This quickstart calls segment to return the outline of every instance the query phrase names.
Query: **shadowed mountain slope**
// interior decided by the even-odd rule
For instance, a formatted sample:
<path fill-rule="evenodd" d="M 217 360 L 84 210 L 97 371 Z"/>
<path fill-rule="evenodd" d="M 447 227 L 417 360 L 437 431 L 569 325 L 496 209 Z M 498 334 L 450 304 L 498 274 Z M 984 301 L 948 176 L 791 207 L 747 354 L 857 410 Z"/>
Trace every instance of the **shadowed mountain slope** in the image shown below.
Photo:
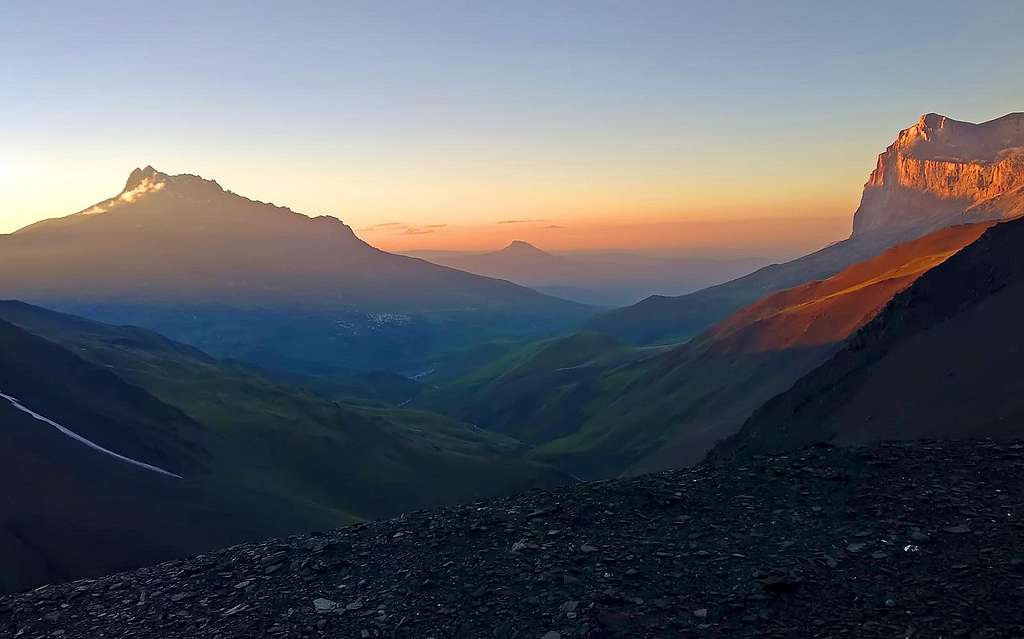
<path fill-rule="evenodd" d="M 565 475 L 523 459 L 525 447 L 516 441 L 435 414 L 337 401 L 278 381 L 245 366 L 223 362 L 143 329 L 111 326 L 15 302 L 1 302 L 0 336 L 7 336 L 0 351 L 0 390 L 60 424 L 74 425 L 82 435 L 111 450 L 172 471 L 198 484 L 194 490 L 168 494 L 167 511 L 187 517 L 177 506 L 179 500 L 212 511 L 207 520 L 215 527 L 224 523 L 214 507 L 220 495 L 227 495 L 240 513 L 238 527 L 227 525 L 217 543 L 240 541 L 236 527 L 262 536 L 335 526 L 361 519 L 393 515 L 415 509 L 567 482 Z M 89 483 L 88 477 L 124 476 L 130 468 L 98 474 L 91 466 L 65 465 L 59 452 L 47 458 L 49 448 L 31 442 L 31 456 L 20 447 L 8 448 L 10 454 L 37 461 L 38 473 L 21 463 L 8 468 L 40 482 L 38 491 L 25 491 L 26 499 L 45 514 L 72 508 L 65 500 L 99 512 L 135 495 L 97 493 L 88 498 L 64 488 L 49 490 L 48 476 L 67 484 L 82 483 L 80 490 L 105 491 L 115 481 Z M 104 565 L 129 566 L 180 555 L 181 546 L 167 545 L 162 554 L 141 552 L 136 545 L 126 544 L 123 553 L 106 556 Z M 191 553 L 212 547 L 208 530 L 198 523 L 187 548 Z M 8 524 L 13 531 L 31 521 L 24 508 L 10 508 Z M 113 518 L 108 537 L 147 532 L 139 523 L 120 527 Z M 160 477 L 138 484 L 153 493 L 152 510 L 161 507 Z M 117 462 L 84 448 L 73 453 L 95 463 Z M 48 537 L 61 553 L 70 557 L 79 545 L 59 545 L 62 534 Z M 15 407 L 0 406 L 17 418 L 24 429 L 32 426 Z M 40 422 L 31 432 L 53 438 L 50 428 Z M 82 572 L 54 571 L 52 579 L 80 576 Z M 125 513 L 148 512 L 136 504 Z M 231 514 L 234 507 L 222 506 L 219 512 Z"/>
<path fill-rule="evenodd" d="M 411 509 L 466 500 L 564 480 L 560 474 L 521 459 L 525 447 L 518 442 L 432 413 L 341 402 L 280 381 L 248 367 L 221 361 L 143 329 L 107 325 L 15 302 L 0 302 L 0 317 L 61 344 L 153 394 L 217 434 L 213 469 L 243 483 L 329 513 L 340 521 L 393 515 Z"/>
<path fill-rule="evenodd" d="M 169 176 L 150 168 L 133 170 L 121 194 L 73 215 L 37 223 L 0 239 L 0 296 L 20 299 L 113 322 L 145 326 L 213 353 L 293 370 L 387 368 L 417 365 L 439 350 L 490 335 L 528 335 L 564 326 L 587 316 L 587 307 L 541 294 L 527 288 L 380 251 L 357 238 L 349 227 L 331 216 L 310 218 L 285 208 L 250 200 L 222 189 L 216 182 L 189 175 Z"/>
<path fill-rule="evenodd" d="M 17 590 L 48 582 L 78 578 L 180 557 L 218 546 L 288 532 L 298 526 L 320 526 L 333 520 L 214 476 L 215 435 L 176 409 L 53 343 L 0 320 L 0 482 L 4 486 L 0 510 L 0 591 Z"/>
<path fill-rule="evenodd" d="M 722 452 L 746 454 L 789 449 L 813 441 L 848 443 L 922 437 L 1017 437 L 1024 409 L 1024 378 L 1017 365 L 1024 351 L 1024 343 L 1019 334 L 1019 318 L 1024 306 L 1024 221 L 1011 221 L 992 228 L 979 240 L 921 278 L 859 332 L 835 356 L 756 412 L 735 438 L 722 447 Z"/>

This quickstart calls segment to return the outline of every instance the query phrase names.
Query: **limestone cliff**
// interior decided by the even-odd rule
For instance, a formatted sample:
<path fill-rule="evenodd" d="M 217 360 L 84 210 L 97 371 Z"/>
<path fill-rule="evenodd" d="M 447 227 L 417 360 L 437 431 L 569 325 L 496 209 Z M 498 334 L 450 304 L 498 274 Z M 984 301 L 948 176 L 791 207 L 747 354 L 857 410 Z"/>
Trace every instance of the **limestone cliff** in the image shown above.
<path fill-rule="evenodd" d="M 865 186 L 861 204 L 854 217 L 854 236 L 877 233 L 920 234 L 949 224 L 1015 217 L 1024 213 L 1024 113 L 1013 113 L 982 124 L 962 122 L 936 114 L 923 115 L 915 125 L 900 132 L 895 142 L 879 155 L 877 164 Z"/>

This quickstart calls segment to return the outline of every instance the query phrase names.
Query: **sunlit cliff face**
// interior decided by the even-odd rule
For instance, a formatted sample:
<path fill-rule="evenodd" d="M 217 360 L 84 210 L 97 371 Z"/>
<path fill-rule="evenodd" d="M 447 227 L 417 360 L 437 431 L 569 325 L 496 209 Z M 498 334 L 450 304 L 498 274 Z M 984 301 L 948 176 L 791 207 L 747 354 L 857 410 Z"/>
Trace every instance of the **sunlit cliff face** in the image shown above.
<path fill-rule="evenodd" d="M 1024 113 L 1014 113 L 982 124 L 962 122 L 936 114 L 923 115 L 914 126 L 901 131 L 895 142 L 879 156 L 877 165 L 866 183 L 861 205 L 854 217 L 854 235 L 887 229 L 918 228 L 925 230 L 953 222 L 960 216 L 965 221 L 1008 218 L 1024 214 Z"/>

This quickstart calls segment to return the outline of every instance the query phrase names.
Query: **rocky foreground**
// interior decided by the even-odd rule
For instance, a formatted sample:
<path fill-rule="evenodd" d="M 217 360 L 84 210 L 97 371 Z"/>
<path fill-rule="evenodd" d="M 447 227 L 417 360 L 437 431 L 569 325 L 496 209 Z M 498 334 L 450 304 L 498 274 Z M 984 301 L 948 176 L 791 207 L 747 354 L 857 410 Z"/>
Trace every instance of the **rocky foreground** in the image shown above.
<path fill-rule="evenodd" d="M 792 455 L 758 459 L 743 468 L 709 464 L 693 469 L 604 482 L 427 512 L 326 533 L 240 546 L 131 573 L 49 587 L 0 599 L 0 637 L 131 638 L 331 637 L 516 637 L 552 639 L 583 637 L 1022 637 L 1024 626 L 1024 445 L 986 442 L 918 443 L 843 449 L 817 447 Z"/>

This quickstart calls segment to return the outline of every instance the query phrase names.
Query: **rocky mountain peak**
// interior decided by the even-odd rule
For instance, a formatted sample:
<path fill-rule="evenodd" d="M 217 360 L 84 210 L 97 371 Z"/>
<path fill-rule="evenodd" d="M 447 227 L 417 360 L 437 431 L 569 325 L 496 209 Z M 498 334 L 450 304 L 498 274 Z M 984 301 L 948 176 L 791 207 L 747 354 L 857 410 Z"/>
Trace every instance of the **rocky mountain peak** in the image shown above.
<path fill-rule="evenodd" d="M 192 174 L 171 175 L 148 166 L 132 170 L 119 194 L 65 217 L 44 220 L 18 230 L 15 234 L 39 234 L 62 227 L 75 229 L 77 235 L 95 232 L 106 237 L 123 239 L 135 233 L 151 237 L 167 231 L 178 236 L 187 229 L 208 237 L 214 223 L 226 242 L 243 235 L 255 237 L 284 233 L 311 234 L 321 238 L 339 238 L 349 246 L 362 251 L 370 247 L 357 237 L 351 227 L 332 215 L 309 217 L 282 206 L 251 199 L 224 189 L 215 181 Z M 89 218 L 103 218 L 100 225 L 83 224 Z M 147 224 L 139 224 L 139 216 L 146 217 Z"/>
<path fill-rule="evenodd" d="M 894 145 L 897 150 L 918 159 L 970 163 L 989 163 L 996 162 L 1010 154 L 1021 151 L 1024 146 L 1024 113 L 1011 113 L 1000 118 L 979 124 L 960 121 L 935 113 L 930 113 L 921 116 L 915 125 L 901 131 Z"/>
<path fill-rule="evenodd" d="M 145 168 L 135 168 L 130 174 L 122 192 L 132 191 L 140 187 L 144 182 L 156 182 L 165 181 L 169 176 L 158 171 L 148 164 Z"/>
<path fill-rule="evenodd" d="M 854 236 L 880 233 L 904 236 L 908 239 L 951 224 L 1009 218 L 1024 214 L 1024 113 L 1014 113 L 980 124 L 960 121 L 935 113 L 929 113 L 921 116 L 914 125 L 901 131 L 894 142 L 881 154 L 865 186 L 861 204 L 854 216 Z"/>
<path fill-rule="evenodd" d="M 214 180 L 206 179 L 198 175 L 190 174 L 168 175 L 148 165 L 144 168 L 135 168 L 129 176 L 122 194 L 134 192 L 145 192 L 159 190 L 172 185 L 179 194 L 196 193 L 200 192 L 207 195 L 211 193 L 221 192 L 225 190 Z"/>
<path fill-rule="evenodd" d="M 91 215 L 105 213 L 119 208 L 126 204 L 136 203 L 156 193 L 173 193 L 176 198 L 205 200 L 227 193 L 216 181 L 205 179 L 197 175 L 188 174 L 170 175 L 148 165 L 144 168 L 135 168 L 129 175 L 121 192 L 116 196 L 103 201 L 80 212 L 79 215 Z"/>

